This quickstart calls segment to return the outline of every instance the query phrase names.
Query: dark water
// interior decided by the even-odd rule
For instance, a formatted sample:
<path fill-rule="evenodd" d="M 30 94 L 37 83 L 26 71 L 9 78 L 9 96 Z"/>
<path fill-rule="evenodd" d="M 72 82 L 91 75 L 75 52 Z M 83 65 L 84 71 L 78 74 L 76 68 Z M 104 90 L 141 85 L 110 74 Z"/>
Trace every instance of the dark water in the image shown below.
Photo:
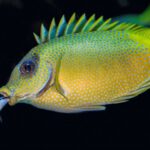
<path fill-rule="evenodd" d="M 7 148 L 13 149 L 14 147 L 18 146 L 22 149 L 26 147 L 42 147 L 42 149 L 56 147 L 69 147 L 78 149 L 82 147 L 87 148 L 89 147 L 94 148 L 98 147 L 102 149 L 104 147 L 145 147 L 150 145 L 150 113 L 149 109 L 150 103 L 150 91 L 148 91 L 126 103 L 110 106 L 108 106 L 106 111 L 102 112 L 94 112 L 78 114 L 63 114 L 37 109 L 29 105 L 21 104 L 11 107 L 7 106 L 2 112 L 3 122 L 0 126 L 0 150 Z M 149 0 L 123 0 L 123 2 L 120 0 L 104 0 L 106 1 L 94 0 L 90 1 L 86 0 L 67 1 L 59 0 L 34 0 L 30 1 L 20 0 L 0 0 L 0 71 L 1 69 L 0 78 L 0 82 L 1 86 L 6 83 L 13 68 L 18 61 L 36 44 L 33 38 L 32 32 L 38 32 L 40 24 L 43 21 L 47 26 L 54 15 L 58 21 L 62 14 L 66 14 L 69 18 L 73 12 L 77 12 L 79 16 L 86 11 L 89 17 L 92 13 L 96 13 L 98 17 L 103 14 L 106 18 L 128 13 L 140 13 L 148 6 Z"/>

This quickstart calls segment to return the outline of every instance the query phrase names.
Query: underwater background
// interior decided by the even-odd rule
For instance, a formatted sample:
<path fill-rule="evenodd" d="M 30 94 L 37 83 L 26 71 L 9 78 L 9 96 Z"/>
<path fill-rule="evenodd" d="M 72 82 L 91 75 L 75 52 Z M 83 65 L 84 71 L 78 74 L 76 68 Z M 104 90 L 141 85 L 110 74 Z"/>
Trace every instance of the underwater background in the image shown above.
<path fill-rule="evenodd" d="M 0 114 L 3 120 L 0 124 L 0 150 L 7 148 L 12 149 L 16 146 L 22 148 L 21 149 L 29 147 L 42 147 L 42 149 L 46 148 L 59 147 L 61 148 L 66 147 L 78 149 L 82 147 L 100 148 L 105 147 L 146 147 L 150 145 L 150 90 L 129 101 L 130 102 L 114 105 L 108 105 L 106 111 L 80 113 L 76 114 L 63 114 L 50 111 L 41 110 L 29 105 L 22 104 L 18 104 L 12 107 L 6 106 Z M 8 81 L 11 71 L 18 62 L 30 49 L 36 45 L 32 32 L 39 33 L 41 23 L 44 23 L 48 27 L 52 18 L 56 17 L 57 23 L 64 13 L 68 20 L 74 11 L 79 16 L 85 12 L 90 17 L 94 12 L 97 17 L 103 15 L 105 19 L 126 14 L 136 14 L 140 13 L 150 4 L 150 0 L 80 0 L 69 1 L 63 0 L 34 0 L 30 1 L 26 0 L 0 0 L 0 79 L 0 87 Z"/>

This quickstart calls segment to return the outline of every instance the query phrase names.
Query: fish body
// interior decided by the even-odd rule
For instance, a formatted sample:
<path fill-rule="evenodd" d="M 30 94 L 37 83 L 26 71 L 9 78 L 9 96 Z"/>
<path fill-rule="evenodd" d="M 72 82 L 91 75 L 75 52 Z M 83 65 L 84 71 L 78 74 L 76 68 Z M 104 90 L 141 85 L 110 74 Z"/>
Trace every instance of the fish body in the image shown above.
<path fill-rule="evenodd" d="M 100 32 L 84 33 L 72 36 L 72 35 L 61 38 L 55 40 L 51 43 L 47 44 L 48 47 L 53 47 L 58 55 L 58 59 L 60 59 L 58 66 L 60 67 L 55 69 L 59 69 L 57 77 L 58 77 L 56 85 L 54 88 L 58 89 L 59 96 L 47 91 L 42 97 L 43 102 L 44 102 L 50 106 L 60 107 L 61 109 L 66 108 L 66 111 L 87 109 L 101 109 L 103 105 L 115 103 L 123 101 L 128 99 L 127 96 L 131 94 L 134 90 L 134 95 L 140 86 L 140 84 L 150 77 L 150 45 L 148 40 L 147 46 L 142 43 L 136 39 L 137 35 L 131 32 L 114 31 Z M 41 99 L 39 96 L 39 106 L 41 106 Z M 51 53 L 49 52 L 45 52 L 46 55 Z M 44 101 L 49 98 L 52 100 Z M 123 99 L 119 100 L 122 96 Z"/>
<path fill-rule="evenodd" d="M 18 64 L 12 72 L 9 82 L 0 89 L 0 93 L 7 97 L 9 104 L 13 105 L 17 103 L 27 103 L 40 108 L 60 112 L 78 112 L 96 110 L 104 110 L 106 105 L 124 102 L 131 98 L 136 96 L 150 88 L 150 29 L 129 24 L 124 23 L 119 25 L 118 22 L 113 22 L 109 19 L 104 22 L 101 16 L 97 21 L 92 15 L 87 21 L 84 14 L 78 21 L 75 21 L 75 16 L 73 15 L 67 24 L 63 15 L 57 28 L 53 19 L 52 23 L 48 32 L 42 24 L 41 29 L 41 37 L 34 34 L 39 45 L 32 49 Z"/>

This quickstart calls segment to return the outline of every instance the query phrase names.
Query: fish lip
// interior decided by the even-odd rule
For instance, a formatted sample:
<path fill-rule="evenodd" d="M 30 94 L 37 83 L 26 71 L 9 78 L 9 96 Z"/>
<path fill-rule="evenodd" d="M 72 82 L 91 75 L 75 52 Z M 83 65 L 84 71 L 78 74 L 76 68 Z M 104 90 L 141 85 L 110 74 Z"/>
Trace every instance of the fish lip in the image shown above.
<path fill-rule="evenodd" d="M 10 100 L 12 96 L 13 93 L 11 91 L 5 84 L 4 89 L 1 91 L 0 94 L 2 94 L 5 98 Z M 8 91 L 6 92 L 6 91 Z M 7 93 L 7 92 L 9 92 Z M 2 87 L 3 88 L 3 87 Z M 4 91 L 3 91 L 4 90 Z"/>
<path fill-rule="evenodd" d="M 1 94 L 5 97 L 9 97 L 11 96 L 7 96 L 9 95 L 5 92 L 0 92 L 0 94 Z"/>
<path fill-rule="evenodd" d="M 0 100 L 0 111 L 7 105 L 10 99 L 10 95 L 9 97 L 8 94 L 4 92 L 0 92 L 0 93 L 2 96 L 2 98 Z"/>

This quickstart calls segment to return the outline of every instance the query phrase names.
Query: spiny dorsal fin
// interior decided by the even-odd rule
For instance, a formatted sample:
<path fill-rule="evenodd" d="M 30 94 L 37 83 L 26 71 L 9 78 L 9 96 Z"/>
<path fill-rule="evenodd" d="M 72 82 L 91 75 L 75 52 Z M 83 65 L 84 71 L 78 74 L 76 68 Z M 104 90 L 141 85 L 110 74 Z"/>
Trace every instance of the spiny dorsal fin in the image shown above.
<path fill-rule="evenodd" d="M 48 41 L 51 39 L 55 38 L 56 30 L 57 26 L 56 25 L 55 19 L 53 18 L 50 25 L 48 35 Z"/>
<path fill-rule="evenodd" d="M 86 16 L 87 15 L 83 14 L 76 23 L 73 29 L 73 33 L 77 33 L 81 31 L 85 24 L 87 20 L 86 21 Z"/>
<path fill-rule="evenodd" d="M 82 32 L 90 31 L 89 30 L 92 24 L 93 25 L 95 21 L 95 14 L 93 14 L 87 21 L 82 29 Z"/>
<path fill-rule="evenodd" d="M 58 37 L 62 35 L 63 35 L 65 29 L 67 24 L 66 21 L 65 16 L 63 15 L 58 25 L 56 33 L 56 37 Z"/>
<path fill-rule="evenodd" d="M 65 30 L 65 35 L 72 33 L 74 27 L 76 22 L 76 14 L 74 12 L 73 14 L 69 20 Z"/>
<path fill-rule="evenodd" d="M 54 38 L 66 35 L 71 34 L 82 32 L 102 31 L 111 30 L 115 31 L 122 30 L 128 31 L 130 30 L 134 31 L 139 29 L 141 27 L 134 24 L 124 23 L 119 23 L 119 21 L 112 22 L 111 18 L 110 18 L 105 21 L 104 22 L 103 16 L 102 16 L 97 19 L 95 19 L 95 14 L 94 14 L 88 19 L 87 19 L 85 14 L 83 14 L 77 21 L 76 16 L 76 15 L 74 12 L 73 14 L 67 23 L 65 16 L 63 15 L 60 20 L 58 25 L 57 26 L 54 18 L 53 18 L 50 25 L 49 30 L 47 30 L 45 26 L 43 24 L 41 25 L 40 36 L 34 33 L 34 36 L 37 43 L 39 44 L 47 42 Z"/>

